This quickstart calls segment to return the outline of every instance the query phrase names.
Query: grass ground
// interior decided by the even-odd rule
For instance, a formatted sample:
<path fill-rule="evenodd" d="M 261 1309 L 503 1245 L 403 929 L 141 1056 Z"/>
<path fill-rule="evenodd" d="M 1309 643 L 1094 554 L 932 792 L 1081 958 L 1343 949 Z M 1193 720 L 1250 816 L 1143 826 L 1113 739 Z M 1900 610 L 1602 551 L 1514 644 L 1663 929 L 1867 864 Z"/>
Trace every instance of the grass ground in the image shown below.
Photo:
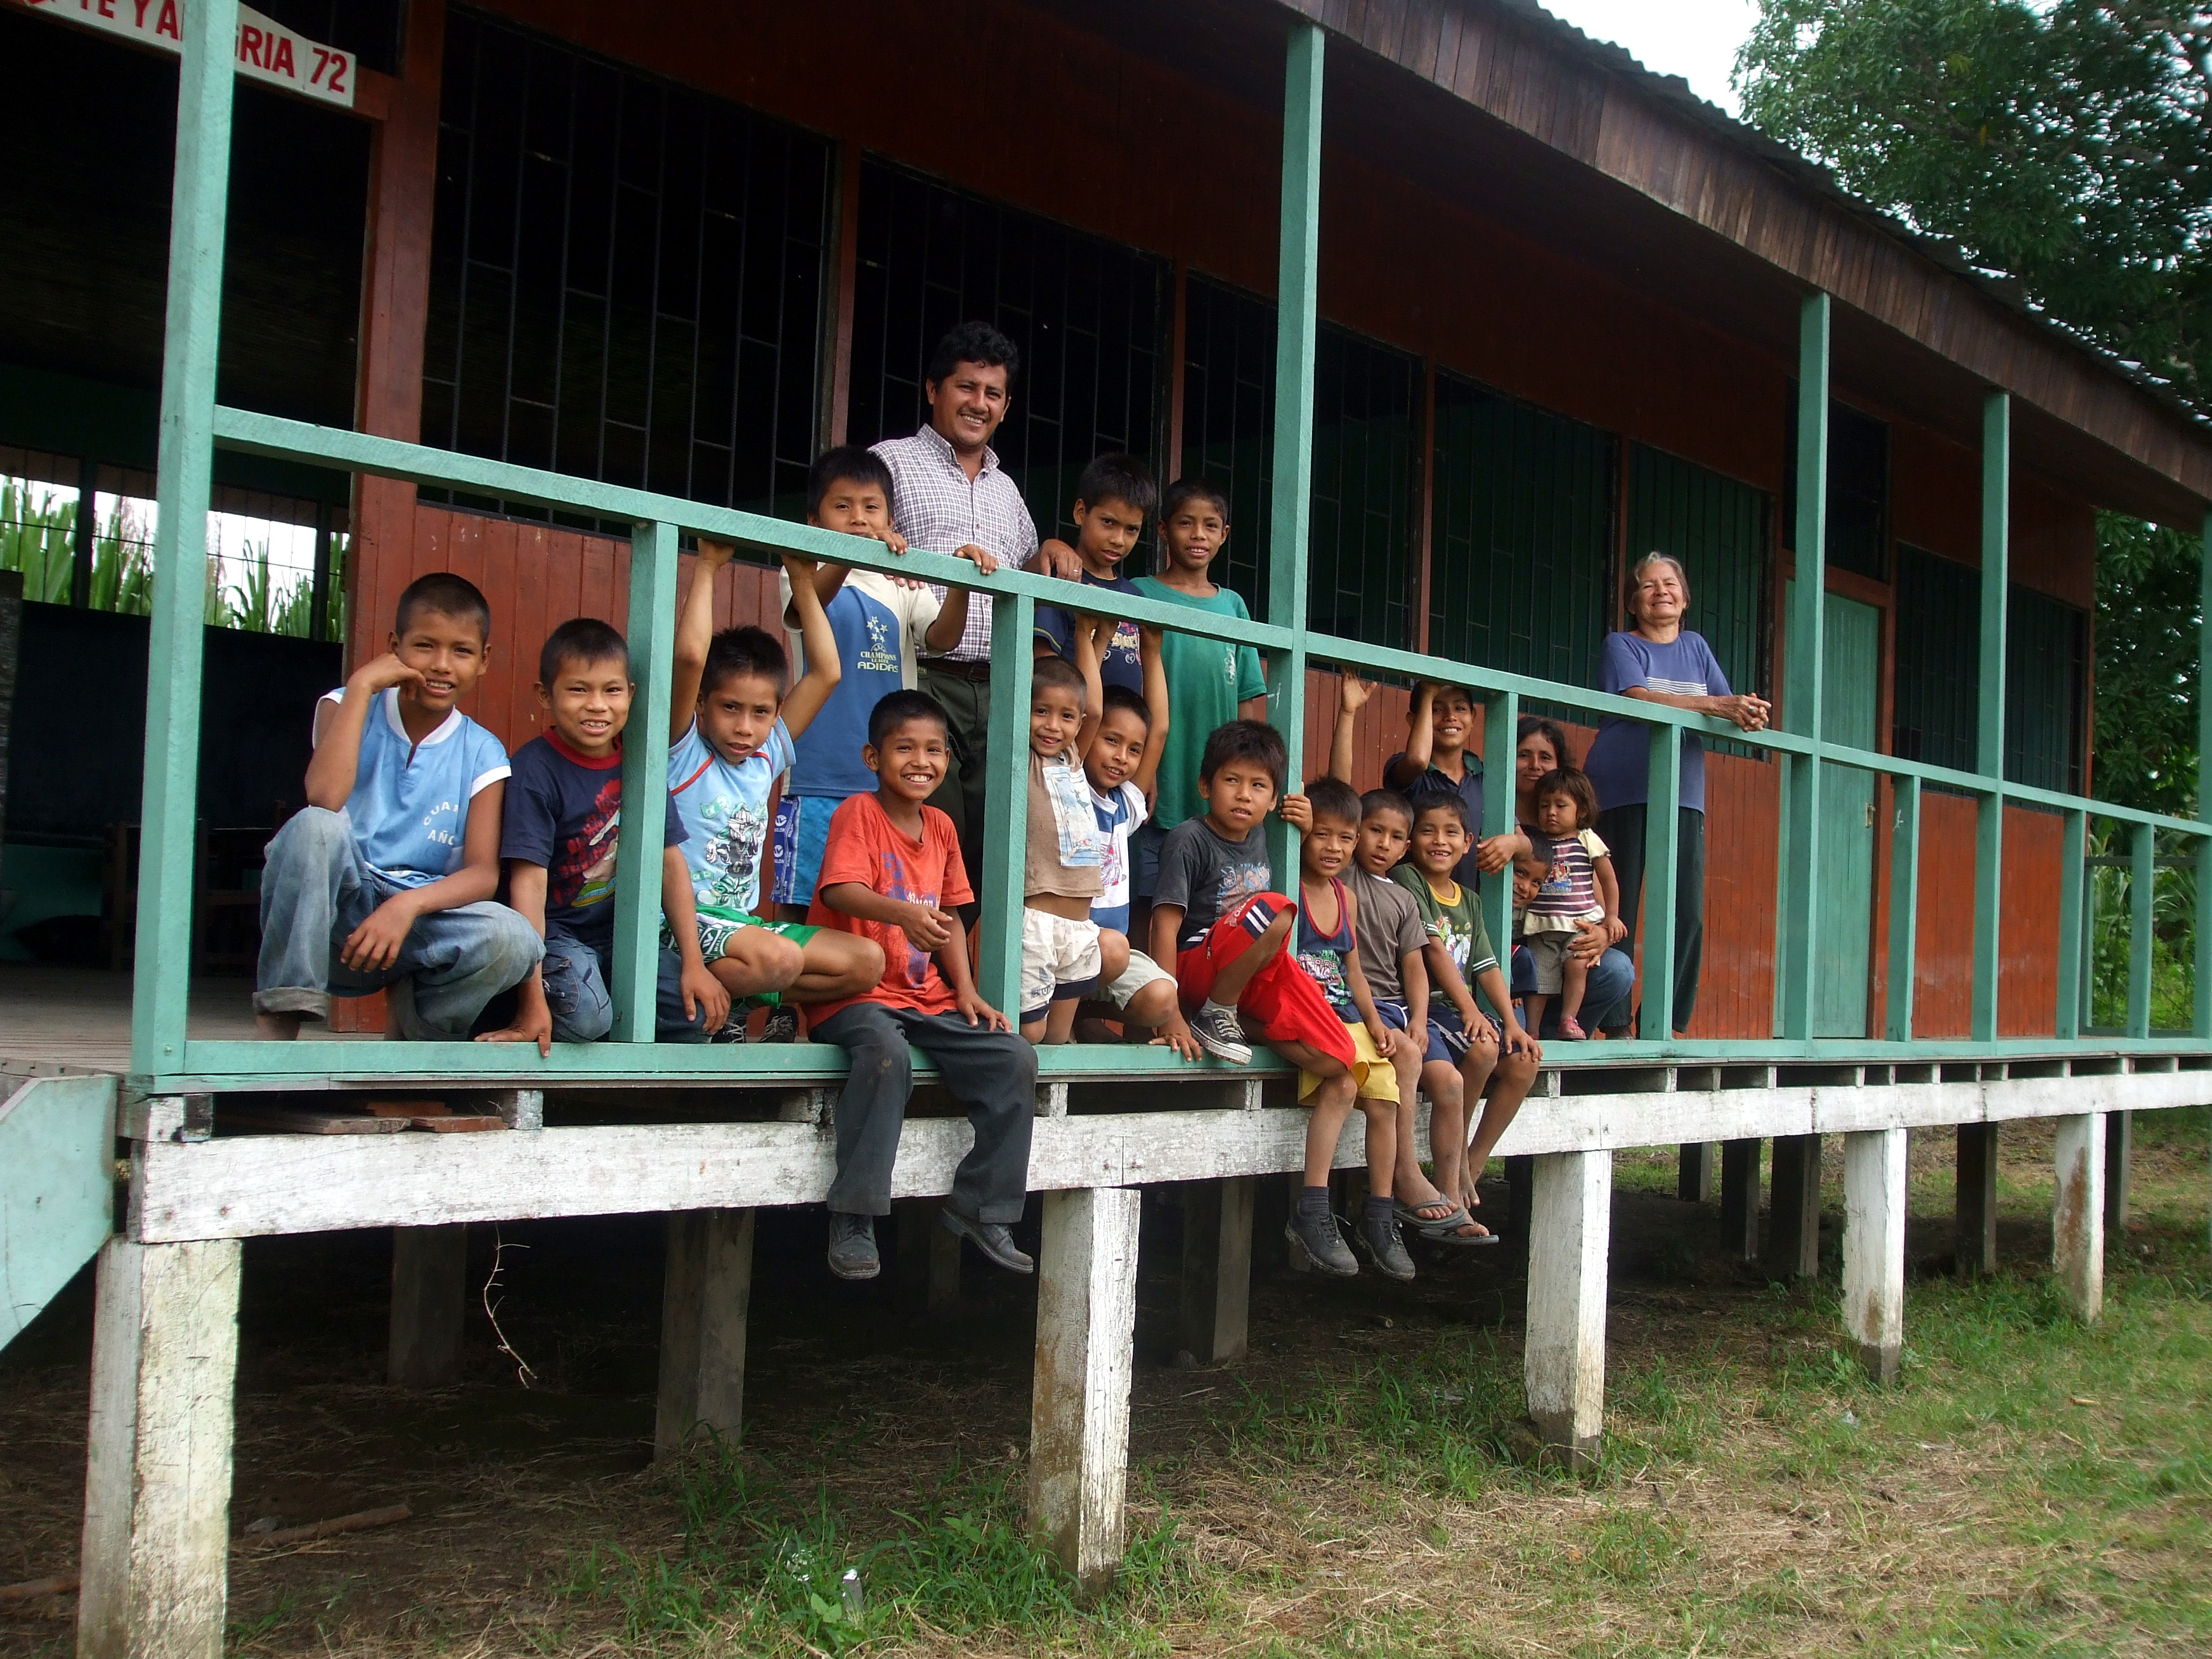
<path fill-rule="evenodd" d="M 544 1384 L 527 1392 L 477 1328 L 467 1387 L 420 1399 L 380 1388 L 380 1239 L 288 1240 L 250 1253 L 234 1526 L 266 1514 L 289 1524 L 404 1498 L 416 1522 L 236 1563 L 229 1648 L 250 1656 L 447 1654 L 1545 1655 L 2212 1653 L 2212 1267 L 2205 1231 L 2212 1119 L 2192 1112 L 2140 1119 L 2132 1224 L 2109 1250 L 2107 1317 L 2092 1331 L 2067 1318 L 2047 1283 L 2050 1131 L 2008 1125 L 2001 1151 L 2002 1273 L 1974 1285 L 1948 1279 L 1949 1138 L 1914 1137 L 1905 1372 L 1888 1390 L 1863 1383 L 1838 1340 L 1832 1208 L 1822 1280 L 1784 1289 L 1717 1255 L 1713 1213 L 1675 1202 L 1671 1154 L 1618 1159 L 1607 1440 L 1600 1468 L 1583 1480 L 1531 1471 L 1510 1455 L 1520 1413 L 1518 1278 L 1500 1250 L 1430 1263 L 1410 1291 L 1324 1284 L 1269 1268 L 1255 1284 L 1253 1356 L 1237 1366 L 1194 1371 L 1174 1363 L 1172 1208 L 1148 1204 L 1134 1410 L 1133 1548 L 1121 1589 L 1085 1607 L 1023 1542 L 1019 1524 L 1032 1296 L 969 1265 L 970 1305 L 950 1324 L 902 1318 L 890 1287 L 846 1297 L 818 1273 L 818 1223 L 763 1218 L 744 1445 L 673 1470 L 648 1464 L 658 1237 L 642 1221 L 507 1231 L 501 1326 Z M 68 1569 L 81 1497 L 84 1312 L 61 1305 L 0 1362 L 0 1582 Z M 66 1652 L 71 1599 L 0 1607 L 0 1652 Z"/>

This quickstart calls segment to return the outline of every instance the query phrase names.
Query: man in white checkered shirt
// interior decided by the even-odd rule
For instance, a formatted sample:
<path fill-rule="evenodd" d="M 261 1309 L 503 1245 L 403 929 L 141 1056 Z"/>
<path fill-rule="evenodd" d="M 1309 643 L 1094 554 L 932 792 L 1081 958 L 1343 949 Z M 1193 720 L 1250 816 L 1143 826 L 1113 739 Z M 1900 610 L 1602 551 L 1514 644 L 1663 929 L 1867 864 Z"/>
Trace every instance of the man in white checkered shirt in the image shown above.
<path fill-rule="evenodd" d="M 1038 568 L 1040 538 L 1018 489 L 1002 470 L 989 443 L 1011 406 L 1010 383 L 1019 365 L 1018 349 L 988 323 L 958 324 L 939 342 L 924 374 L 930 422 L 913 436 L 872 446 L 892 473 L 894 526 L 911 547 L 970 558 L 987 576 L 1000 565 Z M 931 803 L 951 816 L 959 836 L 972 887 L 980 894 L 986 779 L 988 775 L 992 612 L 988 598 L 971 604 L 962 589 L 936 589 L 947 609 L 967 607 L 962 637 L 951 653 L 920 664 L 920 686 L 945 707 L 951 724 L 954 759 Z M 1071 551 L 1055 548 L 1061 556 L 1047 574 L 1079 580 L 1080 569 Z"/>

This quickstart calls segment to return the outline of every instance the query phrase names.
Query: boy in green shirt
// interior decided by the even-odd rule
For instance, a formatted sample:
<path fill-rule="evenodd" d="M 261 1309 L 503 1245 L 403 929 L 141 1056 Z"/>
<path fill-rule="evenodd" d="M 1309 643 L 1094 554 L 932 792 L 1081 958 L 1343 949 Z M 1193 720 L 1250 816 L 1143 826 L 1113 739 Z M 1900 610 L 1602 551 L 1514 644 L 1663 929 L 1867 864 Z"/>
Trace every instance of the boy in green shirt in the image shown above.
<path fill-rule="evenodd" d="M 1416 798 L 1409 861 L 1398 865 L 1391 875 L 1413 894 L 1431 940 L 1425 951 L 1431 984 L 1445 1006 L 1430 1006 L 1431 1030 L 1460 1061 L 1463 1102 L 1471 1102 L 1490 1088 L 1484 1113 L 1462 1160 L 1459 1147 L 1431 1133 L 1437 1187 L 1471 1209 L 1480 1205 L 1476 1186 L 1492 1150 L 1516 1115 L 1536 1076 L 1541 1048 L 1518 1022 L 1474 892 L 1456 879 L 1454 872 L 1472 839 L 1466 803 L 1458 794 L 1425 793 Z M 1468 987 L 1478 986 L 1497 1014 L 1493 1021 L 1479 1011 Z"/>
<path fill-rule="evenodd" d="M 1149 901 L 1156 883 L 1160 848 L 1170 829 L 1207 811 L 1198 787 L 1201 756 L 1209 733 L 1238 719 L 1265 720 L 1267 684 L 1259 653 L 1249 647 L 1170 631 L 1164 635 L 1162 649 L 1170 704 L 1174 712 L 1157 772 L 1158 796 L 1151 818 L 1132 840 L 1133 893 L 1139 902 Z M 1138 578 L 1134 587 L 1143 595 L 1249 622 L 1250 617 L 1241 595 L 1211 580 L 1208 568 L 1225 546 L 1229 527 L 1226 495 L 1204 479 L 1184 478 L 1170 486 L 1161 503 L 1160 521 L 1168 567 L 1160 575 Z"/>

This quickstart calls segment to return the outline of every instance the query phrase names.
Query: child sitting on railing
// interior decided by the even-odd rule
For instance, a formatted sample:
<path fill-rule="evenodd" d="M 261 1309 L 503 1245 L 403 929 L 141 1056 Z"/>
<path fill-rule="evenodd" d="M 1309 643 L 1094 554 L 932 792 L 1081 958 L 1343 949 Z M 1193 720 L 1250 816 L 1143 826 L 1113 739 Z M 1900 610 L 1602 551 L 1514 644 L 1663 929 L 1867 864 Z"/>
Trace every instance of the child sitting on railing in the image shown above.
<path fill-rule="evenodd" d="M 827 1263 L 839 1278 L 868 1280 L 881 1271 L 872 1218 L 890 1213 L 892 1173 L 911 1086 L 911 1047 L 928 1054 L 953 1096 L 967 1106 L 976 1139 L 957 1169 L 940 1222 L 1006 1270 L 1029 1274 L 1035 1266 L 1008 1231 L 1024 1207 L 1036 1072 L 1036 1053 L 974 987 L 965 935 L 954 912 L 973 900 L 951 818 L 924 803 L 943 781 L 950 759 L 949 721 L 942 707 L 924 692 L 900 690 L 880 700 L 871 714 L 864 763 L 879 781 L 877 791 L 847 798 L 830 823 L 810 922 L 876 943 L 887 964 L 878 984 L 814 1013 L 814 1036 L 847 1048 L 850 1066 L 836 1109 L 836 1172 L 827 1200 L 831 1221 Z"/>
<path fill-rule="evenodd" d="M 855 994 L 881 976 L 884 957 L 872 944 L 799 923 L 769 921 L 762 915 L 761 875 L 769 827 L 769 797 L 793 764 L 795 739 L 808 729 L 842 678 L 840 654 L 816 587 L 814 562 L 786 554 L 782 562 L 806 645 L 807 672 L 787 693 L 790 665 L 781 641 L 757 626 L 714 631 L 715 574 L 735 556 L 732 546 L 702 537 L 688 599 L 680 609 L 673 644 L 669 787 L 686 832 L 684 851 L 696 906 L 698 940 L 703 960 L 732 1000 L 730 1018 L 714 1040 L 743 1042 L 746 1006 L 756 1001 L 769 1005 L 769 1040 L 795 1041 L 799 1024 L 790 1002 L 817 1002 Z"/>
<path fill-rule="evenodd" d="M 358 997 L 387 988 L 392 1027 L 404 1038 L 464 1040 L 488 1003 L 533 972 L 542 950 L 534 932 L 514 909 L 495 902 L 509 758 L 498 738 L 459 710 L 487 664 L 490 610 L 480 590 L 460 576 L 440 572 L 416 579 L 401 592 L 387 650 L 317 702 L 305 809 L 287 822 L 267 848 L 260 890 L 262 935 L 254 1000 L 258 1036 L 291 1039 L 305 1020 L 327 1021 L 331 995 Z"/>

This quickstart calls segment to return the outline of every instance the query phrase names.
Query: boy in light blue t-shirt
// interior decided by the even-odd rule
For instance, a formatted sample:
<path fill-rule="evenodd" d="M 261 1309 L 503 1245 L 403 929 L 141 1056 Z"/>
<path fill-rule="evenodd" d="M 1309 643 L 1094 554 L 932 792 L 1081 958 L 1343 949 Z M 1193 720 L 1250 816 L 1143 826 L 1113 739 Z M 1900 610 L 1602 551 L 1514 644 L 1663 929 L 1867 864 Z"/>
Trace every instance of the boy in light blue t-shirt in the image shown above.
<path fill-rule="evenodd" d="M 260 893 L 262 934 L 254 1000 L 258 1036 L 290 1039 L 306 1020 L 328 1020 L 331 998 L 390 990 L 391 1020 L 400 1036 L 413 1039 L 465 1040 L 488 1001 L 527 977 L 543 951 L 534 930 L 514 910 L 495 902 L 507 757 L 501 741 L 457 708 L 485 668 L 490 612 L 482 592 L 462 577 L 441 572 L 417 579 L 400 596 L 388 650 L 318 702 L 304 809 L 283 826 L 266 850 Z"/>
<path fill-rule="evenodd" d="M 731 1019 L 720 1040 L 743 1041 L 743 1000 L 808 1002 L 848 998 L 873 985 L 884 970 L 881 952 L 872 942 L 802 924 L 767 920 L 763 913 L 762 878 L 772 791 L 793 764 L 795 738 L 806 731 L 842 678 L 840 654 L 816 588 L 813 562 L 787 555 L 784 563 L 807 653 L 807 672 L 787 691 L 790 665 L 781 641 L 757 626 L 714 631 L 715 573 L 734 557 L 734 548 L 702 538 L 689 596 L 678 619 L 675 637 L 669 787 L 685 835 L 683 848 L 696 902 L 698 939 L 704 963 L 734 1000 Z M 778 1018 L 769 1035 L 787 1040 L 797 1036 L 795 1018 Z"/>

